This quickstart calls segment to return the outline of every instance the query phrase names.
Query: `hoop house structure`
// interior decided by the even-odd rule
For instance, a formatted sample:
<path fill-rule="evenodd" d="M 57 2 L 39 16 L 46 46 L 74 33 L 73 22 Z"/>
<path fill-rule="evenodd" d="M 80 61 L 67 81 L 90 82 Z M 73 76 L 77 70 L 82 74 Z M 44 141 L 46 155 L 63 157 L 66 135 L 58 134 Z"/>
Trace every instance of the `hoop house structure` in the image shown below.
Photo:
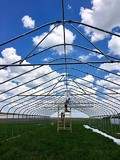
<path fill-rule="evenodd" d="M 119 117 L 120 113 L 120 76 L 119 72 L 120 60 L 118 56 L 105 52 L 106 43 L 100 42 L 98 44 L 93 42 L 88 35 L 85 34 L 84 29 L 95 31 L 117 39 L 119 40 L 120 36 L 118 33 L 109 31 L 102 28 L 90 25 L 77 20 L 68 19 L 66 15 L 66 4 L 64 0 L 60 1 L 61 7 L 60 19 L 54 20 L 41 25 L 40 26 L 0 44 L 0 48 L 4 49 L 0 61 L 0 113 L 1 119 L 24 121 L 28 119 L 33 120 L 45 118 L 50 118 L 53 113 L 58 112 L 58 105 L 64 105 L 66 99 L 70 98 L 71 112 L 75 110 L 85 113 L 91 118 L 99 118 Z M 14 46 L 19 44 L 20 48 L 24 48 L 24 54 L 17 56 L 15 48 L 9 46 Z M 110 69 L 110 66 L 116 66 L 116 69 Z M 26 46 L 23 45 L 27 42 Z M 104 48 L 100 47 L 104 45 Z"/>

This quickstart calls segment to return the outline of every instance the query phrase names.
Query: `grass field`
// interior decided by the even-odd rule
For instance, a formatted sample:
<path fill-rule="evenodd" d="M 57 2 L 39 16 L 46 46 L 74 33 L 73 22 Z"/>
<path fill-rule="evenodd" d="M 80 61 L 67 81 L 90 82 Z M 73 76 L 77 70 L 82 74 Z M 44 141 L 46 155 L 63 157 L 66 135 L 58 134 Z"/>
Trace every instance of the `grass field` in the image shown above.
<path fill-rule="evenodd" d="M 42 124 L 41 125 L 36 123 L 26 124 L 22 125 L 23 130 L 19 130 L 21 131 L 18 133 L 26 133 L 17 138 L 12 139 L 1 143 L 0 146 L 0 160 L 119 160 L 120 154 L 120 146 L 116 144 L 111 140 L 91 131 L 92 130 L 88 130 L 83 127 L 84 121 L 80 122 L 73 122 L 73 131 L 72 133 L 68 131 L 61 131 L 58 133 L 56 132 L 57 124 L 53 125 L 53 126 L 48 123 Z M 15 124 L 10 124 L 13 125 L 17 125 Z M 19 128 L 20 129 L 20 125 Z"/>

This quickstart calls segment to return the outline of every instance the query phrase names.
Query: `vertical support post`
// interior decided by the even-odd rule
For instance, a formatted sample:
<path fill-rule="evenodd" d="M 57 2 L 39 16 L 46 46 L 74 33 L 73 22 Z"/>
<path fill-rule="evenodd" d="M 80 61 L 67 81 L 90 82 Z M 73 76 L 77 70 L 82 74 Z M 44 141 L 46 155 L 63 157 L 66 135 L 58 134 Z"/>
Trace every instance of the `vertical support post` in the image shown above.
<path fill-rule="evenodd" d="M 58 106 L 58 118 L 57 129 L 57 133 L 59 130 L 59 104 Z"/>

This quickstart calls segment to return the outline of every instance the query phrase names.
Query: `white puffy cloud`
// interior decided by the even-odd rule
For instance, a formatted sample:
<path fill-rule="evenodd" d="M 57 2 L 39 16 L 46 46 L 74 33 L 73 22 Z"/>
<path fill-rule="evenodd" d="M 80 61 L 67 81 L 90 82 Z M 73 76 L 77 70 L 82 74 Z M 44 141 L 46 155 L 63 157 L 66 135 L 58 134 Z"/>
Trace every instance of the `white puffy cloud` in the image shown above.
<path fill-rule="evenodd" d="M 81 7 L 80 9 L 80 13 L 79 13 L 81 17 L 81 22 L 84 23 L 100 28 L 110 31 L 112 31 L 112 29 L 116 27 L 120 27 L 120 5 L 119 0 L 92 0 L 92 5 L 93 5 L 91 9 Z M 91 40 L 94 41 L 102 40 L 108 35 L 106 34 L 101 32 L 84 26 L 85 33 L 90 36 L 91 36 Z"/>
<path fill-rule="evenodd" d="M 0 85 L 0 92 L 3 92 L 17 86 L 17 84 L 12 82 L 7 82 L 5 83 Z"/>
<path fill-rule="evenodd" d="M 101 54 L 100 54 L 96 56 L 100 59 L 103 57 L 105 57 Z"/>
<path fill-rule="evenodd" d="M 96 83 L 101 86 L 107 87 L 108 89 L 109 90 L 105 89 L 104 91 L 108 90 L 106 91 L 110 92 L 109 88 L 110 89 L 114 89 L 112 90 L 116 89 L 119 89 L 120 87 L 119 86 L 109 82 L 102 80 L 97 80 Z M 116 80 L 119 78 L 117 76 L 117 79 L 114 79 L 114 77 L 112 77 L 111 80 Z M 117 81 L 117 83 L 118 84 L 120 84 L 120 81 Z M 116 82 L 116 81 L 113 81 L 115 82 Z M 109 78 L 108 77 L 108 79 L 109 79 Z M 117 91 L 118 90 L 116 90 L 116 91 Z"/>
<path fill-rule="evenodd" d="M 4 94 L 0 95 L 0 101 L 1 101 L 7 98 L 7 94 Z M 0 93 L 2 93 L 1 91 Z"/>
<path fill-rule="evenodd" d="M 111 53 L 115 55 L 119 55 L 120 57 L 120 38 L 115 36 L 112 36 L 112 37 L 108 43 L 108 48 L 109 48 Z"/>
<path fill-rule="evenodd" d="M 92 88 L 94 87 L 93 84 L 92 84 L 94 81 L 95 80 L 93 76 L 91 75 L 87 75 L 81 79 L 79 78 L 78 77 L 75 81 L 79 83 L 80 85 L 81 83 L 81 87 L 86 91 L 94 93 L 95 92 Z M 83 79 L 83 80 L 82 81 L 82 79 Z M 88 86 L 88 87 L 87 88 L 87 86 Z M 88 88 L 89 87 L 91 88 Z M 96 88 L 94 88 L 94 89 L 95 89 Z"/>
<path fill-rule="evenodd" d="M 101 68 L 109 71 L 116 70 L 120 71 L 120 63 L 109 63 L 111 64 L 107 63 L 104 63 L 100 65 L 100 69 Z"/>
<path fill-rule="evenodd" d="M 2 103 L 0 108 L 6 104 L 7 104 L 11 102 L 13 103 L 9 106 L 6 106 L 6 110 L 10 108 L 9 107 L 16 105 L 20 102 L 19 101 L 14 103 L 14 101 L 19 99 L 21 97 L 17 96 L 13 97 L 15 98 L 9 99 L 8 100 L 5 98 L 13 96 L 25 91 L 28 91 L 27 92 L 23 94 L 31 94 L 37 91 L 42 90 L 38 93 L 40 94 L 45 93 L 45 92 L 50 90 L 54 86 L 49 87 L 48 89 L 44 89 L 44 88 L 53 84 L 53 85 L 61 78 L 59 73 L 55 71 L 53 72 L 52 68 L 49 66 L 43 66 L 35 70 L 25 74 L 21 76 L 14 79 L 10 80 L 9 79 L 15 76 L 17 76 L 28 71 L 37 67 L 38 66 L 33 67 L 32 66 L 28 67 L 8 67 L 5 69 L 1 69 L 0 72 L 0 83 L 5 82 L 3 81 L 9 80 L 9 81 L 2 84 L 0 84 L 0 101 L 6 99 L 6 101 Z M 10 64 L 21 59 L 21 56 L 18 56 L 16 49 L 11 47 L 12 48 L 7 48 L 2 51 L 1 54 L 2 56 L 0 60 L 6 64 Z M 54 78 L 56 78 L 55 79 L 43 85 L 43 83 L 44 83 L 52 79 Z M 30 80 L 32 80 L 36 78 L 38 77 L 40 77 L 39 78 L 33 81 Z M 26 90 L 28 90 L 32 88 L 35 87 L 37 87 L 29 91 Z M 19 85 L 23 84 L 24 82 L 25 84 L 19 87 Z M 26 61 L 22 62 L 25 63 L 29 63 Z M 47 73 L 52 72 L 54 73 L 49 74 Z M 27 82 L 27 81 L 31 81 L 32 82 L 26 83 Z M 10 91 L 6 92 L 7 90 L 10 90 Z M 4 94 L 1 94 L 1 93 L 5 92 Z M 41 85 L 38 87 L 36 86 Z M 11 88 L 15 88 L 16 89 L 13 89 Z M 18 87 L 16 88 L 14 87 Z M 47 74 L 49 75 L 46 75 Z"/>
<path fill-rule="evenodd" d="M 33 20 L 30 16 L 26 15 L 22 18 L 23 26 L 26 28 L 34 28 L 35 26 L 35 20 Z"/>
<path fill-rule="evenodd" d="M 92 75 L 88 75 L 83 78 L 83 79 L 91 82 L 94 82 L 94 77 Z"/>
<path fill-rule="evenodd" d="M 119 94 L 114 94 L 117 93 L 115 92 L 120 93 L 120 80 L 118 76 L 116 75 L 114 75 L 110 73 L 111 74 L 109 74 L 105 76 L 104 77 L 105 80 L 97 80 L 96 83 L 101 86 L 102 89 L 102 86 L 106 88 L 103 88 L 103 92 L 106 93 L 114 93 L 112 94 L 108 94 L 107 98 L 109 99 L 107 100 L 111 100 L 115 102 L 116 102 L 118 101 L 114 98 L 120 99 Z M 115 105 L 114 102 L 113 105 Z M 110 81 L 112 82 L 107 82 Z M 118 84 L 113 84 L 116 83 Z M 106 81 L 107 80 L 109 81 Z M 112 83 L 113 82 L 115 83 Z"/>
<path fill-rule="evenodd" d="M 2 82 L 7 79 L 8 75 L 9 74 L 7 70 L 1 69 L 0 72 L 0 82 Z"/>
<path fill-rule="evenodd" d="M 85 62 L 90 58 L 90 55 L 80 55 L 78 58 L 80 61 Z"/>
<path fill-rule="evenodd" d="M 72 9 L 71 5 L 69 4 L 68 3 L 67 9 L 70 10 Z"/>
<path fill-rule="evenodd" d="M 75 82 L 78 82 L 78 85 L 77 84 L 75 90 L 79 92 L 78 93 L 82 94 L 81 93 L 91 94 L 92 93 L 93 94 L 92 97 L 97 98 L 96 94 L 95 96 L 97 89 L 94 85 L 93 83 L 95 80 L 93 76 L 91 75 L 86 75 L 84 78 L 83 76 L 81 80 L 80 78 L 75 79 Z M 85 97 L 81 97 L 81 101 L 82 100 L 84 101 L 82 102 L 89 101 L 88 96 L 87 94 L 87 98 L 84 94 Z M 79 84 L 80 88 L 78 87 Z M 75 83 L 74 84 L 75 86 Z"/>
<path fill-rule="evenodd" d="M 21 56 L 18 55 L 15 48 L 11 47 L 9 48 L 4 49 L 1 53 L 2 57 L 1 59 L 0 57 L 1 64 L 10 64 L 17 61 L 21 60 Z M 1 70 L 0 72 L 5 72 L 5 71 L 7 72 L 3 74 L 9 74 L 7 75 L 8 77 L 8 78 L 19 75 L 20 74 L 24 73 L 24 72 L 29 70 L 33 68 L 34 67 L 29 66 L 31 67 L 26 68 L 28 67 L 8 67 L 7 70 Z M 27 64 L 29 63 L 25 61 L 22 63 Z"/>
<path fill-rule="evenodd" d="M 44 62 L 48 62 L 53 60 L 53 58 L 48 57 L 43 59 Z"/>
<path fill-rule="evenodd" d="M 44 41 L 41 42 L 43 43 L 40 43 L 39 47 L 42 49 L 56 45 L 61 44 L 65 43 L 64 42 L 63 33 L 63 27 L 64 26 L 60 25 L 59 26 L 55 28 L 52 32 L 52 33 L 49 34 Z M 72 44 L 75 39 L 76 36 L 74 35 L 73 34 L 70 30 L 65 28 L 66 39 L 66 43 L 71 44 Z M 48 33 L 49 32 L 44 32 L 42 35 L 33 37 L 33 41 L 34 45 L 37 45 Z M 57 51 L 56 52 L 60 55 L 64 54 L 64 50 L 63 46 L 57 46 L 59 47 L 55 47 L 51 50 Z M 73 47 L 71 46 L 66 46 L 66 53 L 69 53 L 73 51 Z M 49 29 L 51 29 L 55 26 L 53 25 L 49 27 L 51 28 Z"/>
<path fill-rule="evenodd" d="M 96 57 L 97 55 L 98 59 L 100 59 L 104 57 L 104 55 L 96 53 L 92 52 L 94 53 L 90 53 L 89 56 L 93 57 L 94 55 Z M 96 49 L 92 49 L 95 51 L 100 52 Z"/>
<path fill-rule="evenodd" d="M 16 54 L 16 49 L 15 49 L 12 47 L 4 49 L 1 53 L 3 57 L 2 59 L 1 57 L 1 62 L 5 63 L 6 64 L 10 64 L 21 59 L 21 57 Z"/>

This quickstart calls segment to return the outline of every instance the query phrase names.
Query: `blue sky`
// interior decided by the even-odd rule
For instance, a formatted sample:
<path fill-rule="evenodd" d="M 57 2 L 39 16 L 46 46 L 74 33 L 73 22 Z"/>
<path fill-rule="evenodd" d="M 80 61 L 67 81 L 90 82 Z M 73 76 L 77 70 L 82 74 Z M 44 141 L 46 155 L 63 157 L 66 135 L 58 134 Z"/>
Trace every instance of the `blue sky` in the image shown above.
<path fill-rule="evenodd" d="M 22 1 L 18 1 L 12 0 L 11 2 L 4 0 L 6 1 L 1 1 L 0 7 L 1 11 L 0 18 L 1 22 L 0 29 L 1 33 L 0 40 L 1 43 L 5 41 L 30 30 L 23 27 L 23 23 L 21 21 L 22 18 L 26 15 L 30 16 L 34 21 L 35 19 L 35 27 L 37 27 L 46 23 L 62 19 L 62 14 L 61 7 L 62 9 L 61 0 L 56 1 L 50 0 L 52 1 L 44 1 L 44 0 L 33 2 L 35 1 L 28 1 L 30 0 Z M 81 4 L 79 1 L 75 1 L 78 3 L 76 5 L 72 0 L 70 1 L 65 1 L 65 16 L 67 20 L 72 19 L 80 21 L 81 19 L 81 17 L 79 15 L 80 7 L 82 3 L 84 7 L 85 6 L 84 1 L 81 1 Z M 29 52 L 31 46 L 30 45 L 31 41 L 29 42 L 25 40 L 26 45 L 27 45 L 26 41 L 29 44 L 26 49 L 23 44 L 21 48 L 20 46 L 18 49 L 21 53 L 26 51 L 26 53 Z M 16 42 L 14 42 L 16 45 L 17 47 L 20 45 Z M 72 7 L 70 10 L 68 7 L 68 6 Z M 10 44 L 7 46 L 12 46 L 12 44 Z M 26 38 L 23 38 L 23 42 L 24 44 L 24 39 Z M 2 49 L 5 48 L 4 46 Z M 44 31 L 45 30 L 41 31 L 44 32 Z M 23 47 L 23 51 L 22 49 Z"/>
<path fill-rule="evenodd" d="M 13 0 L 2 0 L 0 3 L 0 12 L 1 10 L 0 19 L 0 44 L 19 35 L 20 35 L 47 23 L 59 20 L 62 20 L 62 0 L 42 0 L 38 1 L 28 0 L 23 0 L 19 1 Z M 77 21 L 91 25 L 112 32 L 119 34 L 120 28 L 120 5 L 117 0 L 105 0 L 107 1 L 101 0 L 64 0 L 65 18 L 67 20 L 72 20 Z M 83 84 L 88 82 L 81 82 L 81 78 L 90 82 L 88 85 L 94 89 L 94 91 L 90 89 L 90 91 L 97 93 L 95 90 L 102 92 L 107 93 L 111 90 L 116 90 L 119 94 L 120 88 L 116 85 L 100 79 L 95 76 L 99 76 L 112 82 L 117 82 L 117 84 L 120 84 L 120 80 L 118 76 L 112 74 L 112 72 L 120 74 L 120 63 L 108 64 L 101 63 L 103 64 L 93 64 L 97 67 L 100 67 L 111 72 L 111 73 L 101 71 L 96 68 L 91 67 L 87 65 L 75 65 L 75 68 L 81 70 L 83 72 L 79 72 L 72 69 L 68 69 L 68 73 L 75 76 L 68 78 L 74 78 L 72 79 Z M 0 47 L 0 64 L 9 64 L 18 60 L 25 57 L 39 42 L 55 25 L 49 25 L 35 32 L 17 40 L 9 43 Z M 77 24 L 72 24 L 82 33 L 104 53 L 117 58 L 120 59 L 120 42 L 118 37 L 106 34 Z M 66 47 L 67 58 L 74 58 L 83 62 L 98 61 L 105 61 L 107 60 L 104 56 L 95 54 L 95 53 L 81 49 L 81 48 L 70 46 Z M 40 54 L 32 58 L 26 60 L 24 63 L 47 63 L 51 60 L 58 58 L 64 58 L 65 55 L 63 51 L 63 47 L 57 47 Z M 63 42 L 63 31 L 62 24 L 59 24 L 47 38 L 39 46 L 34 52 L 35 53 L 42 50 L 52 46 Z M 76 31 L 70 26 L 67 22 L 65 25 L 66 43 L 72 44 L 76 44 L 95 50 L 95 48 L 88 42 Z M 25 66 L 21 69 L 16 67 L 13 69 L 9 68 L 0 70 L 1 74 L 0 78 L 0 82 L 4 82 L 5 80 L 15 76 L 28 70 Z M 8 85 L 6 82 L 5 85 L 0 87 L 0 92 L 4 92 L 7 88 L 16 86 L 27 81 L 27 80 L 21 78 L 14 81 L 10 81 Z M 52 71 L 60 67 L 54 66 L 48 66 L 41 71 L 37 71 L 34 76 L 42 75 L 43 71 L 45 73 Z M 15 90 L 16 91 L 11 93 L 2 94 L 0 98 L 2 100 L 9 97 L 9 95 L 13 95 L 21 91 Z M 32 84 L 28 85 L 24 85 L 23 90 L 32 86 L 34 86 L 39 82 Z M 59 75 L 65 72 L 65 70 L 58 70 L 55 75 Z M 28 79 L 32 79 L 32 76 L 28 74 Z M 103 86 L 110 89 L 110 90 L 105 89 L 99 86 Z M 63 60 L 59 60 L 59 62 L 63 62 Z M 82 73 L 84 72 L 88 72 L 88 74 Z M 70 62 L 76 62 L 71 60 L 70 60 Z M 42 79 L 40 82 L 44 81 Z"/>

